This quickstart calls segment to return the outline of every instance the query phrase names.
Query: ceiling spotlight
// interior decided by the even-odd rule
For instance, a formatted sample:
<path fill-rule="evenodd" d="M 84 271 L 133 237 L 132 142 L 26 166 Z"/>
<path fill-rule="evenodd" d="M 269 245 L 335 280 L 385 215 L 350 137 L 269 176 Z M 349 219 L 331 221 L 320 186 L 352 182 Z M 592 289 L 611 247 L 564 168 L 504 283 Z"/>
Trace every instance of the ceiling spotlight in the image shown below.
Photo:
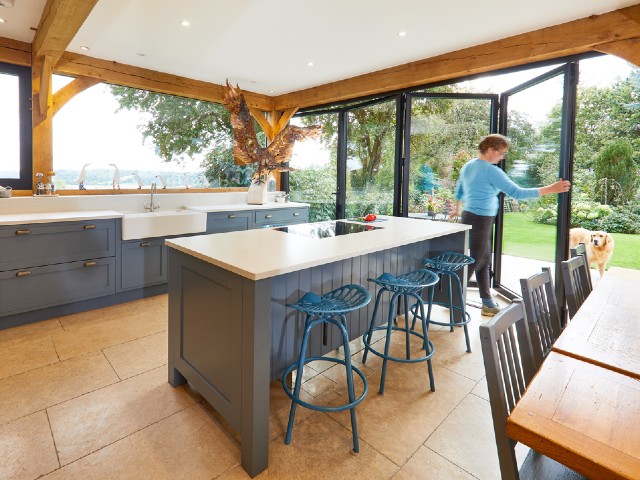
<path fill-rule="evenodd" d="M 6 23 L 6 20 L 4 18 L 0 18 L 0 23 Z"/>
<path fill-rule="evenodd" d="M 274 90 L 269 90 L 269 93 L 274 93 Z"/>
<path fill-rule="evenodd" d="M 187 20 L 183 20 L 180 22 L 181 26 L 185 27 L 189 27 L 190 26 L 190 22 Z"/>
<path fill-rule="evenodd" d="M 88 51 L 91 49 L 87 46 L 80 46 L 80 49 L 84 51 Z"/>
<path fill-rule="evenodd" d="M 398 35 L 399 37 L 403 37 L 407 35 L 407 33 L 403 31 L 399 32 Z"/>
<path fill-rule="evenodd" d="M 0 0 L 0 6 L 10 8 L 14 6 L 14 0 Z"/>
<path fill-rule="evenodd" d="M 142 52 L 136 54 L 141 57 L 145 57 L 147 55 L 144 53 L 140 53 Z"/>
<path fill-rule="evenodd" d="M 315 65 L 314 64 L 313 62 L 309 62 L 308 61 L 307 66 L 311 67 Z"/>

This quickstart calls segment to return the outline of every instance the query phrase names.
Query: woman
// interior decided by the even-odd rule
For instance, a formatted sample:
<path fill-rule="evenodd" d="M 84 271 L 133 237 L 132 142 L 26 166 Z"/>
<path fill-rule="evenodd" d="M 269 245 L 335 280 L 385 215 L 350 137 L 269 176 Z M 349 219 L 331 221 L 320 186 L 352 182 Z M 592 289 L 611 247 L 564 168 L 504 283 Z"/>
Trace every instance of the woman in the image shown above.
<path fill-rule="evenodd" d="M 454 215 L 459 215 L 461 201 L 464 205 L 461 222 L 472 226 L 470 233 L 470 255 L 475 259 L 475 263 L 469 266 L 468 277 L 475 271 L 482 304 L 482 315 L 492 316 L 499 312 L 500 308 L 493 299 L 490 290 L 491 251 L 492 229 L 499 206 L 498 193 L 503 192 L 509 196 L 519 200 L 533 199 L 545 195 L 566 192 L 570 189 L 570 181 L 560 180 L 552 184 L 538 188 L 523 188 L 514 183 L 503 170 L 493 166 L 503 159 L 510 145 L 509 139 L 503 135 L 493 134 L 483 138 L 478 147 L 479 153 L 477 158 L 472 159 L 462 167 L 455 194 L 457 200 Z"/>

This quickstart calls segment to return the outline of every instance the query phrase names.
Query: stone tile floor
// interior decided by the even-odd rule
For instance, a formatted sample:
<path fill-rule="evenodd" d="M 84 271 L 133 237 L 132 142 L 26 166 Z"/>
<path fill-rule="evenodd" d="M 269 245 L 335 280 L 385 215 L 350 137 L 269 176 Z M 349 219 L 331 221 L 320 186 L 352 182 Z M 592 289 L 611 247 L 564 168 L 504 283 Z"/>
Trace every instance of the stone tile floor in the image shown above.
<path fill-rule="evenodd" d="M 205 479 L 249 479 L 241 467 L 238 437 L 197 393 L 188 387 L 172 388 L 167 382 L 167 295 L 163 295 L 94 311 L 60 317 L 30 325 L 0 331 L 0 479 L 90 479 L 94 478 Z M 444 327 L 431 328 L 430 336 L 437 350 L 433 360 L 436 392 L 429 392 L 426 364 L 389 364 L 384 397 L 377 394 L 381 361 L 371 354 L 365 366 L 360 366 L 362 339 L 353 340 L 352 355 L 369 380 L 369 393 L 357 410 L 361 452 L 353 455 L 348 412 L 328 414 L 298 408 L 292 442 L 288 447 L 283 441 L 290 404 L 278 381 L 271 384 L 270 467 L 258 479 L 319 479 L 340 477 L 354 479 L 496 479 L 500 478 L 477 326 L 488 320 L 471 307 L 472 353 L 466 353 L 462 329 L 451 333 Z M 311 365 L 304 374 L 304 394 L 316 402 L 341 403 L 346 396 L 341 365 Z M 404 337 L 398 336 L 393 348 L 399 348 Z"/>

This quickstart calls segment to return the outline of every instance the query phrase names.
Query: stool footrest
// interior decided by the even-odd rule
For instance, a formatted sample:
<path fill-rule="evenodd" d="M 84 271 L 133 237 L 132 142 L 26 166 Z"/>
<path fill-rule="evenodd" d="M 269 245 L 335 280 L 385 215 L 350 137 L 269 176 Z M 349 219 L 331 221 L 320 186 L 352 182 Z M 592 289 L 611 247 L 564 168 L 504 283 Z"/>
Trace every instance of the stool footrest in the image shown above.
<path fill-rule="evenodd" d="M 436 305 L 461 312 L 464 314 L 465 320 L 458 322 L 441 322 L 433 320 L 429 318 L 426 319 L 426 323 L 441 326 L 445 326 L 462 327 L 470 323 L 471 319 L 470 315 L 465 308 L 464 312 L 461 307 L 455 305 L 451 306 L 446 302 L 438 302 L 434 301 L 431 305 Z M 420 319 L 420 315 L 416 310 L 414 304 L 410 310 L 416 319 Z"/>
<path fill-rule="evenodd" d="M 435 348 L 433 344 L 430 340 L 428 342 L 430 353 L 424 356 L 409 359 L 391 356 L 379 352 L 371 347 L 367 332 L 363 336 L 363 343 L 368 351 L 381 358 L 403 363 L 417 363 L 426 361 L 432 358 L 435 352 Z M 424 342 L 424 336 L 418 332 L 409 329 L 409 333 L 419 338 Z M 392 326 L 393 331 L 407 332 L 405 328 L 401 327 Z M 380 326 L 373 329 L 374 330 L 387 330 L 387 326 Z"/>
<path fill-rule="evenodd" d="M 322 412 L 338 412 L 351 409 L 362 402 L 368 391 L 368 383 L 363 373 L 357 368 L 352 365 L 351 370 L 360 377 L 364 385 L 364 389 L 361 395 L 352 402 L 347 404 L 336 406 L 328 406 L 312 404 L 294 396 L 292 389 L 286 384 L 286 378 L 292 371 L 296 369 L 298 362 L 294 362 L 284 371 L 282 379 L 282 384 L 285 392 L 290 399 L 297 404 L 309 409 Z M 345 360 L 328 357 L 306 357 L 304 363 L 306 364 L 313 361 L 325 361 L 345 365 L 346 367 L 346 362 Z"/>

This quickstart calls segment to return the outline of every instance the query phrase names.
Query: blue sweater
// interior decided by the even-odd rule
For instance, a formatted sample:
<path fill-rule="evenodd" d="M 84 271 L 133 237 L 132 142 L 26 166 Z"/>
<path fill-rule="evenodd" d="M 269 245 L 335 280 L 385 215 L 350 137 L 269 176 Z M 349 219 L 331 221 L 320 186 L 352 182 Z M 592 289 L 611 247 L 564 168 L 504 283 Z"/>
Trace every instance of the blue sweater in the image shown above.
<path fill-rule="evenodd" d="M 464 202 L 463 209 L 476 215 L 489 216 L 495 216 L 499 210 L 498 193 L 502 191 L 507 195 L 518 200 L 526 200 L 540 197 L 539 188 L 522 188 L 512 181 L 503 170 L 486 161 L 475 158 L 465 164 L 461 170 L 455 193 L 456 200 Z"/>

